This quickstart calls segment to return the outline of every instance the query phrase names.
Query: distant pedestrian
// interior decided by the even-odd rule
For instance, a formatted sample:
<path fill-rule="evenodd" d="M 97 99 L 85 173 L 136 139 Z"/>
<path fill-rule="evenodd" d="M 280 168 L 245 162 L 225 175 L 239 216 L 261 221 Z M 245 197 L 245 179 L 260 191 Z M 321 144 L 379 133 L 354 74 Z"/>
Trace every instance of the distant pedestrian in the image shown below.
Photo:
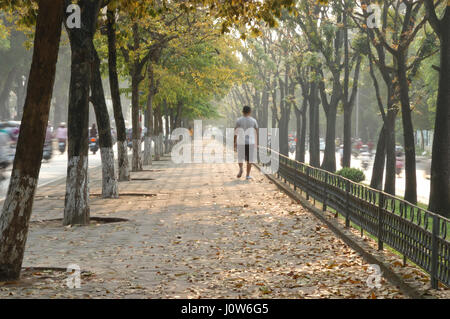
<path fill-rule="evenodd" d="M 256 120 L 251 116 L 252 112 L 251 108 L 248 106 L 243 107 L 243 117 L 241 117 L 237 120 L 235 128 L 234 145 L 235 150 L 238 152 L 239 172 L 236 178 L 241 178 L 243 174 L 243 167 L 244 159 L 247 164 L 247 169 L 246 180 L 252 180 L 251 174 L 252 164 L 256 162 L 257 149 L 258 145 L 258 124 Z M 245 135 L 245 140 L 243 145 L 239 145 L 238 144 L 238 136 L 240 129 Z M 240 144 L 243 142 L 239 141 Z"/>
<path fill-rule="evenodd" d="M 90 131 L 90 138 L 96 138 L 98 133 L 97 130 L 96 125 L 97 124 L 93 123 L 91 128 Z"/>
<path fill-rule="evenodd" d="M 51 125 L 49 121 L 49 123 L 47 127 L 45 139 L 45 144 L 51 144 L 52 140 L 54 136 L 53 135 L 53 130 Z"/>

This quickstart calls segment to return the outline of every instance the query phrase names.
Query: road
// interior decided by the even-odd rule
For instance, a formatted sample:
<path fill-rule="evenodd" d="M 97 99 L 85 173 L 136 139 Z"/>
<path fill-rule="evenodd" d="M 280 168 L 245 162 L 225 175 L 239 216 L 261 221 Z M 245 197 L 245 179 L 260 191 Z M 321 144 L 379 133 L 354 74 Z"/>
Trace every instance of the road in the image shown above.
<path fill-rule="evenodd" d="M 41 168 L 38 185 L 42 186 L 64 177 L 66 176 L 67 170 L 67 153 L 61 155 L 59 152 L 55 151 L 52 159 L 48 162 L 43 162 Z M 423 160 L 417 162 L 417 185 L 418 201 L 427 205 L 428 203 L 430 188 L 430 180 L 425 178 L 425 172 L 430 164 L 430 160 Z M 405 189 L 405 177 L 404 172 L 399 176 L 397 176 L 396 185 L 396 194 L 399 196 L 403 196 Z M 9 179 L 11 172 L 11 166 L 4 174 L 9 177 L 0 183 L 0 200 L 3 200 L 6 194 L 9 183 Z M 94 156 L 91 151 L 89 154 L 89 168 L 94 168 L 101 165 L 100 151 Z M 367 169 L 363 170 L 366 176 L 364 183 L 369 184 L 372 176 L 373 158 L 372 158 Z M 359 158 L 352 157 L 352 167 L 358 168 L 362 169 Z M 337 152 L 336 156 L 337 160 L 337 169 L 341 169 L 340 162 L 340 156 Z M 309 162 L 309 154 L 307 151 L 305 162 Z M 295 160 L 295 153 L 291 153 L 290 157 Z M 115 156 L 117 157 L 116 147 L 114 148 Z M 321 151 L 321 162 L 323 158 L 323 154 Z"/>
<path fill-rule="evenodd" d="M 61 155 L 56 149 L 53 154 L 53 158 L 48 162 L 43 161 L 40 172 L 38 184 L 39 186 L 43 186 L 61 178 L 65 177 L 67 173 L 67 152 Z M 7 189 L 9 185 L 9 181 L 11 173 L 12 165 L 4 173 L 8 178 L 4 180 L 0 183 L 0 200 L 3 200 L 6 195 Z M 101 161 L 100 152 L 97 152 L 95 156 L 89 151 L 89 168 L 93 168 L 97 167 L 101 165 Z M 116 150 L 115 152 L 116 156 L 117 156 Z"/>
<path fill-rule="evenodd" d="M 430 180 L 425 177 L 426 172 L 429 168 L 431 164 L 431 160 L 427 159 L 417 158 L 417 189 L 418 201 L 424 204 L 428 204 L 430 191 Z M 366 177 L 365 184 L 370 184 L 372 173 L 373 164 L 374 156 L 372 158 L 367 169 L 363 169 L 361 166 L 360 160 L 352 156 L 352 160 L 351 167 L 358 168 L 362 169 L 364 172 Z M 405 190 L 405 175 L 403 170 L 400 176 L 397 176 L 396 183 L 396 195 L 403 197 Z M 338 153 L 336 154 L 337 162 L 337 170 L 341 169 L 340 160 L 340 154 Z M 309 153 L 307 152 L 305 160 L 309 163 Z M 290 158 L 295 159 L 295 153 L 290 153 Z M 321 152 L 321 162 L 323 158 L 323 152 Z"/>

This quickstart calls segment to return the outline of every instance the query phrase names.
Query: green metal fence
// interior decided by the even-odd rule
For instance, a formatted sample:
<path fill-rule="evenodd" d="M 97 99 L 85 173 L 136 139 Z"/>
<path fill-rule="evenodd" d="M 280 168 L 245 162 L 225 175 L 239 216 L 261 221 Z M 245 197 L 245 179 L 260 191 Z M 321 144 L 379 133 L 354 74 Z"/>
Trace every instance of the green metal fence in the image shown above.
<path fill-rule="evenodd" d="M 383 249 L 385 243 L 422 268 L 430 275 L 432 287 L 437 289 L 439 281 L 450 288 L 450 237 L 447 232 L 450 225 L 450 220 L 419 207 L 399 198 L 371 188 L 362 184 L 358 184 L 338 175 L 298 162 L 266 148 L 266 151 L 278 154 L 279 169 L 276 173 L 280 179 L 294 186 L 294 189 L 304 194 L 307 200 L 311 198 L 323 203 L 323 209 L 331 208 L 344 217 L 348 228 L 352 223 L 360 227 L 362 232 L 365 231 L 377 238 L 379 250 Z"/>

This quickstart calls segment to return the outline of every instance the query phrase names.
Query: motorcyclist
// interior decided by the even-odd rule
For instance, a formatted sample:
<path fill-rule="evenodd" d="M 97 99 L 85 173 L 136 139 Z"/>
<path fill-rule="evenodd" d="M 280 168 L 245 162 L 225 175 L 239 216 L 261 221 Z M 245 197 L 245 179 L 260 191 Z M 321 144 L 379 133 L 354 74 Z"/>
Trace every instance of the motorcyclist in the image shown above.
<path fill-rule="evenodd" d="M 62 122 L 59 126 L 56 132 L 56 137 L 58 140 L 58 144 L 64 143 L 65 146 L 67 139 L 67 132 L 66 123 Z"/>
<path fill-rule="evenodd" d="M 92 138 L 96 138 L 98 133 L 96 126 L 95 122 L 94 124 L 93 122 L 91 129 L 90 128 L 90 133 L 89 137 Z"/>
<path fill-rule="evenodd" d="M 397 175 L 400 175 L 404 166 L 403 153 L 401 151 L 397 151 L 396 154 L 396 171 Z"/>
<path fill-rule="evenodd" d="M 50 124 L 47 127 L 45 141 L 46 146 L 47 144 L 51 144 L 52 142 L 53 137 L 52 128 Z"/>
<path fill-rule="evenodd" d="M 10 137 L 8 133 L 8 132 L 3 129 L 0 129 L 0 181 L 1 181 L 7 178 L 3 175 L 3 170 L 8 167 L 10 163 L 9 156 L 9 149 Z"/>
<path fill-rule="evenodd" d="M 53 152 L 53 140 L 54 136 L 52 130 L 53 132 L 50 122 L 47 127 L 44 145 L 43 155 L 43 159 L 47 161 L 48 161 L 51 159 Z"/>

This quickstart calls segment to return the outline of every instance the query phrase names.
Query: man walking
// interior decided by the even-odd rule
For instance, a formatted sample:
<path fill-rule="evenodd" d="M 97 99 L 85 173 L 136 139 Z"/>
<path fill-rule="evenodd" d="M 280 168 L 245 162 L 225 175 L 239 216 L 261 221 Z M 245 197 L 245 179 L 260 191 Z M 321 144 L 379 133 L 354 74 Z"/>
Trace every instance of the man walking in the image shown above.
<path fill-rule="evenodd" d="M 248 106 L 243 107 L 243 117 L 239 118 L 236 123 L 234 141 L 234 149 L 238 152 L 239 172 L 236 178 L 241 178 L 243 174 L 244 159 L 247 164 L 247 170 L 246 179 L 251 181 L 252 177 L 251 178 L 250 174 L 252 167 L 252 163 L 256 163 L 257 148 L 258 142 L 257 138 L 258 134 L 258 124 L 256 120 L 251 116 L 252 112 L 251 108 Z"/>

